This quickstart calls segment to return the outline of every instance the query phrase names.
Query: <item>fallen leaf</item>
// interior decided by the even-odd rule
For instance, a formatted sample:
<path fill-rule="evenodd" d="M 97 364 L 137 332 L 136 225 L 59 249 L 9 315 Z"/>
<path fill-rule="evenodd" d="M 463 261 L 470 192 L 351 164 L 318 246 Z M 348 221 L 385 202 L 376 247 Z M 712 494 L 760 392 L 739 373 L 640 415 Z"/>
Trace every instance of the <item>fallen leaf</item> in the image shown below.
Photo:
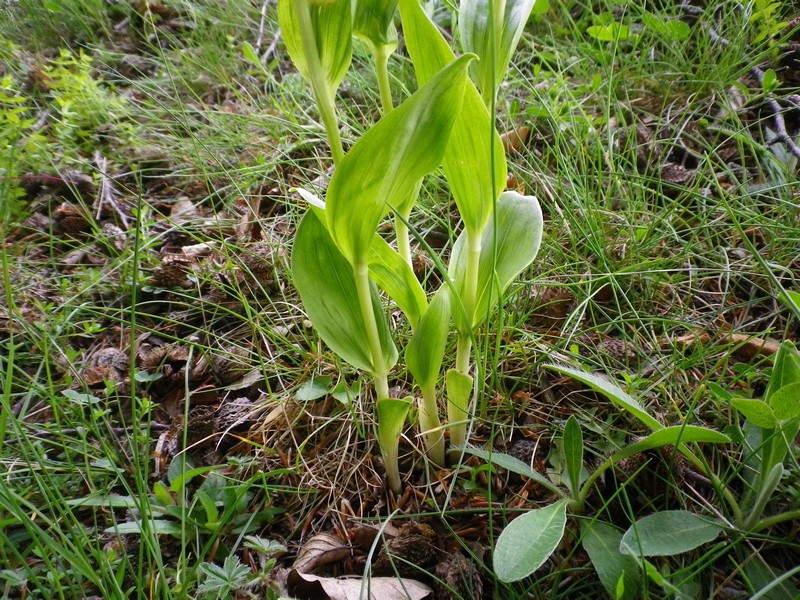
<path fill-rule="evenodd" d="M 412 579 L 400 579 L 389 577 L 374 577 L 367 580 L 360 578 L 343 578 L 321 577 L 300 573 L 294 568 L 288 575 L 288 590 L 291 595 L 299 599 L 318 600 L 360 600 L 365 597 L 371 600 L 431 600 L 433 596 L 432 589 L 424 584 Z M 368 594 L 361 594 L 368 591 Z"/>
<path fill-rule="evenodd" d="M 293 565 L 294 570 L 305 574 L 310 573 L 324 566 L 341 561 L 350 556 L 351 550 L 348 545 L 335 535 L 325 533 L 321 533 L 310 538 L 300 551 Z"/>
<path fill-rule="evenodd" d="M 520 126 L 501 135 L 501 140 L 506 153 L 520 152 L 530 134 L 530 127 L 524 126 Z"/>

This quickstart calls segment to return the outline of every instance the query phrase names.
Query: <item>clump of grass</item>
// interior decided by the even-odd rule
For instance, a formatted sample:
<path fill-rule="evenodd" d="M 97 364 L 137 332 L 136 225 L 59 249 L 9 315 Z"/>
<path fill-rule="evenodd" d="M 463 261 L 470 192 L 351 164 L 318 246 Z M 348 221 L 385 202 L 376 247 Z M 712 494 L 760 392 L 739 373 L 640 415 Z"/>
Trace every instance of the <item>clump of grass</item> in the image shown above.
<path fill-rule="evenodd" d="M 277 33 L 273 6 L 259 34 L 260 6 L 224 11 L 212 3 L 175 3 L 177 16 L 137 12 L 127 6 L 59 0 L 44 7 L 24 1 L 2 5 L 3 90 L 23 120 L 12 137 L 2 131 L 0 196 L 17 199 L 11 213 L 3 200 L 0 330 L 0 522 L 0 590 L 35 597 L 125 596 L 147 588 L 164 598 L 269 587 L 268 551 L 246 573 L 240 568 L 256 543 L 246 534 L 296 544 L 349 518 L 383 517 L 399 506 L 383 494 L 369 419 L 359 420 L 359 377 L 316 340 L 295 293 L 286 261 L 299 211 L 287 198 L 290 187 L 327 172 L 329 155 L 308 94 L 278 47 L 259 68 L 242 55 L 241 38 L 264 51 Z M 497 103 L 501 130 L 527 126 L 532 133 L 509 160 L 516 188 L 539 196 L 547 216 L 542 254 L 518 286 L 493 333 L 478 332 L 483 412 L 469 427 L 471 441 L 495 452 L 517 452 L 541 474 L 563 465 L 563 424 L 574 414 L 584 432 L 587 469 L 645 430 L 587 390 L 539 368 L 555 360 L 609 375 L 667 423 L 703 424 L 734 435 L 743 419 L 709 390 L 715 384 L 740 396 L 762 397 L 774 359 L 732 334 L 796 339 L 798 318 L 778 299 L 797 282 L 796 169 L 790 155 L 766 144 L 774 122 L 750 68 L 774 66 L 784 29 L 767 3 L 724 5 L 687 13 L 677 2 L 656 8 L 602 3 L 591 6 L 552 5 L 545 18 L 533 17 Z M 477 546 L 490 545 L 517 512 L 551 502 L 548 490 L 477 457 L 426 476 L 420 467 L 422 448 L 409 428 L 400 444 L 400 460 L 415 486 L 400 506 L 404 517 L 442 522 L 445 542 L 474 557 L 495 595 L 564 598 L 596 593 L 598 581 L 577 543 L 559 550 L 535 580 L 503 584 Z M 789 584 L 798 550 L 789 526 L 778 523 L 756 534 L 747 530 L 680 556 L 659 558 L 655 564 L 673 588 L 711 596 L 726 587 L 752 594 L 770 585 Z M 587 499 L 587 514 L 626 528 L 642 516 L 666 508 L 727 515 L 724 495 L 674 452 L 652 452 L 618 465 Z M 368 54 L 356 45 L 354 74 L 339 101 L 346 148 L 375 120 L 378 101 Z M 443 178 L 432 178 L 422 190 L 421 238 L 440 241 L 444 260 L 457 233 Z M 224 402 L 246 396 L 252 403 L 249 427 L 195 434 L 180 423 L 201 424 L 191 403 L 206 394 Z M 746 467 L 737 445 L 707 447 L 698 455 L 730 494 L 742 492 Z M 185 269 L 178 286 L 158 282 L 165 256 L 205 245 L 208 251 Z M 796 504 L 796 447 L 769 508 L 775 514 Z M 25 87 L 35 65 L 57 67 L 68 86 L 46 92 Z M 409 60 L 401 51 L 392 58 L 392 85 L 398 100 L 414 88 Z M 91 92 L 107 112 L 67 116 L 59 111 L 58 94 L 72 94 L 72 110 L 87 110 Z M 142 343 L 173 349 L 153 364 L 143 364 Z M 320 397 L 303 400 L 301 392 L 321 377 L 330 378 Z M 656 597 L 676 593 L 651 581 L 641 592 Z M 111 348 L 117 363 L 97 366 L 97 350 Z M 271 247 L 266 270 L 249 258 Z M 192 371 L 201 359 L 222 370 Z M 79 219 L 78 231 L 67 231 L 67 217 Z M 193 465 L 202 471 L 180 485 Z M 88 177 L 71 179 L 67 166 Z M 170 442 L 177 457 L 162 453 Z M 401 370 L 395 383 L 409 385 Z"/>

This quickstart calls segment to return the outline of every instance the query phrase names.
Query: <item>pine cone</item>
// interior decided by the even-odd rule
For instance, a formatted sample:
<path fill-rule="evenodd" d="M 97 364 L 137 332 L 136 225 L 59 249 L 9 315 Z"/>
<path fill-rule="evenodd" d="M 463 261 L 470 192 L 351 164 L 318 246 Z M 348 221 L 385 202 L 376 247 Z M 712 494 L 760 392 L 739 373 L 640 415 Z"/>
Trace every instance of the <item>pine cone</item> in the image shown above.
<path fill-rule="evenodd" d="M 397 573 L 402 577 L 419 578 L 421 571 L 429 570 L 437 559 L 436 534 L 430 526 L 424 524 L 409 522 L 401 527 L 397 536 L 387 541 L 381 549 L 373 568 L 373 574 L 391 576 Z"/>
<path fill-rule="evenodd" d="M 438 580 L 435 586 L 437 600 L 450 600 L 463 599 L 476 600 L 482 598 L 483 588 L 483 583 L 480 571 L 475 565 L 473 561 L 466 557 L 460 552 L 456 551 L 448 555 L 445 560 L 437 565 L 435 573 Z"/>

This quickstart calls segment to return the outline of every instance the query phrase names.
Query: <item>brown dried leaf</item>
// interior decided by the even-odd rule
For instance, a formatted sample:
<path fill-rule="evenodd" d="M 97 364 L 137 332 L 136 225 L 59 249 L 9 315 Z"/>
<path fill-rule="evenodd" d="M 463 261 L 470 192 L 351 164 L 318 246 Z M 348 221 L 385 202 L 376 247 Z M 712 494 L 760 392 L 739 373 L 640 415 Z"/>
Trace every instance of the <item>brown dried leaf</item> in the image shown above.
<path fill-rule="evenodd" d="M 350 556 L 351 550 L 349 546 L 338 537 L 332 534 L 320 533 L 310 538 L 300 551 L 293 565 L 294 569 L 300 573 L 311 573 L 327 565 L 344 560 Z"/>
<path fill-rule="evenodd" d="M 518 152 L 522 149 L 529 136 L 531 130 L 530 127 L 524 126 L 518 126 L 518 127 L 501 135 L 501 140 L 504 148 L 507 154 Z"/>
<path fill-rule="evenodd" d="M 373 577 L 368 582 L 359 578 L 341 579 L 302 574 L 295 569 L 289 573 L 288 580 L 289 593 L 298 599 L 319 600 L 360 600 L 365 597 L 374 600 L 432 600 L 433 592 L 428 586 L 413 579 L 400 579 L 388 577 Z M 369 596 L 361 595 L 364 590 L 369 590 Z"/>

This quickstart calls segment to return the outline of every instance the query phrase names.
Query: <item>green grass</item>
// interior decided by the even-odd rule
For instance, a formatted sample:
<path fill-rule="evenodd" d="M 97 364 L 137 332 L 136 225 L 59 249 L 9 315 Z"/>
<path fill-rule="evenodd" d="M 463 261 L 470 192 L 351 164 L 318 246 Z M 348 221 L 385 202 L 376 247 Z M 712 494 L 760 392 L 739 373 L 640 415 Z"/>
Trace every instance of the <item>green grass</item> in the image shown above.
<path fill-rule="evenodd" d="M 312 377 L 354 387 L 362 378 L 321 343 L 307 321 L 288 267 L 294 229 L 305 209 L 290 189 L 328 178 L 330 155 L 311 94 L 279 44 L 260 68 L 242 56 L 242 42 L 268 47 L 278 31 L 272 2 L 260 33 L 261 3 L 169 2 L 167 14 L 137 11 L 133 3 L 19 1 L 0 5 L 0 92 L 19 101 L 0 102 L 0 125 L 16 107 L 22 124 L 0 130 L 0 391 L 0 596 L 41 598 L 229 597 L 208 565 L 247 565 L 229 587 L 259 597 L 278 597 L 273 565 L 288 566 L 313 534 L 349 528 L 358 521 L 418 519 L 435 525 L 444 551 L 459 548 L 481 566 L 485 589 L 507 598 L 596 598 L 601 584 L 578 543 L 578 528 L 535 577 L 509 585 L 496 580 L 490 556 L 497 537 L 517 511 L 547 505 L 553 498 L 532 483 L 471 457 L 458 469 L 426 470 L 415 428 L 409 427 L 401 447 L 401 468 L 416 491 L 400 506 L 384 491 L 368 385 L 348 400 L 323 391 L 318 399 L 297 399 Z M 480 332 L 477 348 L 484 381 L 470 441 L 506 453 L 522 438 L 538 443 L 533 467 L 557 472 L 564 421 L 574 413 L 582 426 L 590 466 L 646 430 L 602 398 L 539 367 L 546 362 L 569 362 L 612 377 L 665 423 L 703 425 L 740 437 L 743 417 L 710 390 L 716 384 L 741 396 L 762 397 L 773 364 L 770 354 L 749 355 L 743 337 L 798 340 L 798 317 L 779 299 L 781 289 L 798 290 L 797 160 L 766 147 L 765 130 L 774 126 L 749 72 L 752 66 L 775 67 L 789 29 L 774 25 L 790 14 L 770 14 L 766 3 L 721 4 L 687 17 L 676 3 L 553 3 L 545 17 L 532 18 L 500 93 L 497 117 L 501 132 L 525 125 L 531 137 L 508 161 L 517 187 L 539 197 L 547 217 L 541 254 L 511 292 L 502 316 Z M 685 554 L 652 560 L 669 583 L 697 598 L 728 590 L 752 595 L 771 584 L 798 584 L 796 528 L 790 520 L 757 531 L 727 530 L 722 539 Z M 656 510 L 683 509 L 732 521 L 731 507 L 703 473 L 674 453 L 654 451 L 611 471 L 589 500 L 587 513 L 623 528 Z M 368 54 L 360 46 L 338 103 L 346 149 L 377 119 L 379 100 Z M 427 179 L 414 223 L 445 260 L 459 227 L 443 176 Z M 737 442 L 697 450 L 721 485 L 738 499 L 745 494 L 748 470 Z M 796 446 L 767 514 L 797 510 L 799 469 Z M 396 104 L 416 88 L 409 58 L 401 53 L 390 60 Z M 244 425 L 205 427 L 223 405 L 244 397 L 253 403 Z M 615 21 L 630 27 L 634 37 L 616 42 L 594 39 L 586 29 Z M 188 247 L 198 254 L 177 271 L 178 285 L 165 281 L 164 257 Z M 641 598 L 677 597 L 668 587 L 649 582 Z M 682 33 L 653 30 L 652 22 L 687 24 Z M 399 368 L 389 383 L 411 388 L 411 377 Z M 288 559 L 266 544 L 270 540 L 288 547 Z"/>

